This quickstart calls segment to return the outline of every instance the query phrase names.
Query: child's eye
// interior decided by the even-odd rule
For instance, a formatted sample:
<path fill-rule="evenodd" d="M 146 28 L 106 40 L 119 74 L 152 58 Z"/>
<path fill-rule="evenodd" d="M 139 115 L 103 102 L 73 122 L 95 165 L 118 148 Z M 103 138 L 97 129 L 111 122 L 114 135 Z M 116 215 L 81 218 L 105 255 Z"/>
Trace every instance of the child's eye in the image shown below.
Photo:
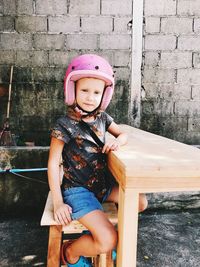
<path fill-rule="evenodd" d="M 81 91 L 85 92 L 89 91 L 86 89 L 81 89 Z"/>
<path fill-rule="evenodd" d="M 99 91 L 95 91 L 95 94 L 100 94 L 100 92 Z"/>

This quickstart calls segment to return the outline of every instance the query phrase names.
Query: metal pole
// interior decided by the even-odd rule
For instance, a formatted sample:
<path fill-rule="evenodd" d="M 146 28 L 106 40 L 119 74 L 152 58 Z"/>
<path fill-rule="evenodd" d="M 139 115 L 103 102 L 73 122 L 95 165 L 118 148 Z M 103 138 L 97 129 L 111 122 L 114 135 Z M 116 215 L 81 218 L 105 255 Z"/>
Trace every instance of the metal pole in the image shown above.
<path fill-rule="evenodd" d="M 30 169 L 14 169 L 0 170 L 0 173 L 4 173 L 9 172 L 13 173 L 26 172 L 32 172 L 43 171 L 47 171 L 47 168 L 34 168 Z"/>

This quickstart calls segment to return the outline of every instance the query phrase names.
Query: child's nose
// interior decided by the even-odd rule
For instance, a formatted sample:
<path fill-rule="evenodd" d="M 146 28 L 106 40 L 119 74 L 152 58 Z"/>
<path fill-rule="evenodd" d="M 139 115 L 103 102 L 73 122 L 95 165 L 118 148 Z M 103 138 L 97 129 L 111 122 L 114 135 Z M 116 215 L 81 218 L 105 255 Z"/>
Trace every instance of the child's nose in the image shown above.
<path fill-rule="evenodd" d="M 94 96 L 92 93 L 89 93 L 88 96 L 88 100 L 93 100 Z"/>

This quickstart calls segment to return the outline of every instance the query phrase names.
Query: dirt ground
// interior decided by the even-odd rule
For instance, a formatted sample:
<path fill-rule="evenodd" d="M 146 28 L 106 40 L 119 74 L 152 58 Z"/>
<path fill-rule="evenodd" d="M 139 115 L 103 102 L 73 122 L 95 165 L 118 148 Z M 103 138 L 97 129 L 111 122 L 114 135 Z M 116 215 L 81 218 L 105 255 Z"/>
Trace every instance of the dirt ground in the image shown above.
<path fill-rule="evenodd" d="M 199 251 L 200 243 L 200 215 L 199 210 L 195 209 L 194 210 L 184 211 L 162 211 L 146 212 L 140 215 L 139 222 L 138 251 L 138 267 L 200 267 L 200 255 Z M 0 221 L 0 234 L 1 238 L 0 247 L 0 267 L 25 267 L 38 266 L 42 267 L 46 266 L 46 261 L 48 237 L 48 227 L 40 227 L 40 217 L 36 216 L 32 217 L 31 216 L 18 218 L 7 217 L 1 216 Z"/>

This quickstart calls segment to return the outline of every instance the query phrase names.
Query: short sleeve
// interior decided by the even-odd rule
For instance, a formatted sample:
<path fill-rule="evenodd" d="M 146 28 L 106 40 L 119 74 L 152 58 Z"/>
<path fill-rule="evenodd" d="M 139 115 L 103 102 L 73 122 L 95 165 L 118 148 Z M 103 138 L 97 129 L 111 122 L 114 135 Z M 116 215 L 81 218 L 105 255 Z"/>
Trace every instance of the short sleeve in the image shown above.
<path fill-rule="evenodd" d="M 64 118 L 59 118 L 61 119 L 58 119 L 56 123 L 52 129 L 51 130 L 51 137 L 53 137 L 66 143 L 68 143 L 70 139 L 69 133 L 67 129 L 68 128 L 66 122 L 65 123 Z"/>
<path fill-rule="evenodd" d="M 106 132 L 107 130 L 113 121 L 113 118 L 105 112 L 103 114 L 103 119 L 105 122 L 105 126 Z"/>

